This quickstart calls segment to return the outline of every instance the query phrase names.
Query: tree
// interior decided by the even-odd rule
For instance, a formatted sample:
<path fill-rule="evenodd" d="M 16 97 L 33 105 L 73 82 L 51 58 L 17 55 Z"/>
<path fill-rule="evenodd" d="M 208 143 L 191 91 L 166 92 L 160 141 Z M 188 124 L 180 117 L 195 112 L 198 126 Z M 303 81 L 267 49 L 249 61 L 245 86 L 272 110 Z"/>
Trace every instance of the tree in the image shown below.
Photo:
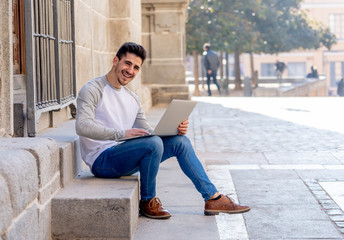
<path fill-rule="evenodd" d="M 186 47 L 187 53 L 191 53 L 193 57 L 194 61 L 194 70 L 195 88 L 194 95 L 199 97 L 199 78 L 198 55 L 202 52 L 202 48 L 203 44 L 209 40 L 209 34 L 214 33 L 210 26 L 212 25 L 212 9 L 206 5 L 207 0 L 191 0 L 188 9 L 188 19 L 186 25 L 186 43 L 187 41 Z"/>

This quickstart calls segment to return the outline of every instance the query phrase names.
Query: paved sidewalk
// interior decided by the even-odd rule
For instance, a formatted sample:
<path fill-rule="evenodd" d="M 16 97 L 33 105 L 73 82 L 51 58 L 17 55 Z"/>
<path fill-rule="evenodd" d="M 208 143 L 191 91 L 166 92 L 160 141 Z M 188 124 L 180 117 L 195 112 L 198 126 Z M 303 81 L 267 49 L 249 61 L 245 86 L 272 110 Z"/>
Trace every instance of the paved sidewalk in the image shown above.
<path fill-rule="evenodd" d="M 248 213 L 236 215 L 222 214 L 216 217 L 203 216 L 203 201 L 190 182 L 181 172 L 174 159 L 161 165 L 158 180 L 158 195 L 167 209 L 171 210 L 173 216 L 170 220 L 160 221 L 140 218 L 140 223 L 134 239 L 250 239 L 344 239 L 344 126 L 344 114 L 337 112 L 344 107 L 344 98 L 267 98 L 217 97 L 200 97 L 192 99 L 199 102 L 190 119 L 190 137 L 201 160 L 206 164 L 209 175 L 221 192 L 227 193 L 242 203 L 250 206 L 252 210 Z M 163 109 L 152 109 L 148 114 L 148 118 L 157 120 Z"/>

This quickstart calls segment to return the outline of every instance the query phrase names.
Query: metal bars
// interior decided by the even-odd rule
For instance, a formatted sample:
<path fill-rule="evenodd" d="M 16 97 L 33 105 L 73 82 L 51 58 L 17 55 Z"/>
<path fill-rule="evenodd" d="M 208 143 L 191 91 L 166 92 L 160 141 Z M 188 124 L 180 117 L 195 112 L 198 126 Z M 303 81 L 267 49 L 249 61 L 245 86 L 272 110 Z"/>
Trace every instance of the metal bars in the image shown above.
<path fill-rule="evenodd" d="M 58 104 L 58 101 L 56 91 L 56 85 L 57 83 L 55 73 L 55 64 L 54 41 L 55 41 L 53 25 L 53 7 L 52 0 L 34 0 L 34 33 L 33 33 L 35 45 L 36 78 L 36 97 L 37 101 L 36 105 L 38 109 L 44 108 Z"/>
<path fill-rule="evenodd" d="M 65 103 L 74 98 L 73 72 L 74 64 L 72 55 L 73 55 L 72 48 L 73 50 L 72 27 L 71 4 L 70 0 L 58 0 L 59 8 L 59 13 L 58 20 L 59 26 L 58 30 L 59 34 L 59 56 L 60 76 L 61 82 L 60 87 L 61 87 L 60 91 L 61 95 L 61 103 Z"/>
<path fill-rule="evenodd" d="M 36 132 L 36 126 L 41 113 L 59 109 L 72 103 L 75 99 L 75 55 L 73 5 L 73 1 L 69 0 L 25 0 L 25 18 L 29 23 L 26 22 L 26 41 L 30 47 L 29 48 L 26 55 L 27 63 L 27 67 L 31 68 L 27 75 L 28 132 L 28 136 L 35 136 Z"/>

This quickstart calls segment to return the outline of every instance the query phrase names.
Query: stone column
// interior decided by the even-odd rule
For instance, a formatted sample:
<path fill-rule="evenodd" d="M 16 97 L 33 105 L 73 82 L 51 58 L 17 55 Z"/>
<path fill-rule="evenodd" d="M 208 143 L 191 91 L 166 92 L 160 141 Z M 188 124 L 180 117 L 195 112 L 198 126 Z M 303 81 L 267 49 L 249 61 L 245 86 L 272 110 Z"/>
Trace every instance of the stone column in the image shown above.
<path fill-rule="evenodd" d="M 13 134 L 13 66 L 12 61 L 13 57 L 12 36 L 12 0 L 0 0 L 0 16 L 1 14 L 0 23 L 0 137 L 1 137 Z"/>
<path fill-rule="evenodd" d="M 168 104 L 173 98 L 182 99 L 189 99 L 188 87 L 185 80 L 185 24 L 188 4 L 188 0 L 142 0 L 142 36 L 143 46 L 147 49 L 148 55 L 142 71 L 142 80 L 144 84 L 150 86 L 152 95 L 152 101 L 153 105 L 162 104 Z"/>

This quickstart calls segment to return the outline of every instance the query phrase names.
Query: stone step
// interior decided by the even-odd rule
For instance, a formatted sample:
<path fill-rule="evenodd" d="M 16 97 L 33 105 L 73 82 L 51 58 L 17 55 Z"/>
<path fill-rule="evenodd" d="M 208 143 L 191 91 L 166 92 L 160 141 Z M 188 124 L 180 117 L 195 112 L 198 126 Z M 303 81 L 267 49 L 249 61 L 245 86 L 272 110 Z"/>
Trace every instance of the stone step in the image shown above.
<path fill-rule="evenodd" d="M 57 240 L 75 239 L 90 240 L 92 239 L 131 240 L 137 228 L 138 222 L 139 188 L 139 176 L 124 177 L 119 179 L 104 179 L 96 178 L 88 171 L 83 171 L 79 176 L 64 188 L 57 193 L 52 200 L 52 239 Z"/>

